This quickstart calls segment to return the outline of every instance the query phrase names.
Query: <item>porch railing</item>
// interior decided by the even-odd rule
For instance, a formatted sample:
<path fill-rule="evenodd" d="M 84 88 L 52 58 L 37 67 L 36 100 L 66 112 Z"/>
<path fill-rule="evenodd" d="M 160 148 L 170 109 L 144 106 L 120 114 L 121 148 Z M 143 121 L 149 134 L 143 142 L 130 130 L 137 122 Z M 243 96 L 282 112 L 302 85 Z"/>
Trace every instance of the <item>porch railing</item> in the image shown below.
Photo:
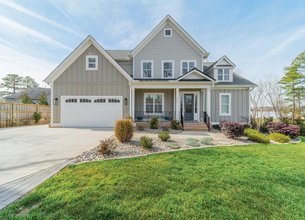
<path fill-rule="evenodd" d="M 211 125 L 211 121 L 210 116 L 206 113 L 208 112 L 202 112 L 203 118 L 203 122 L 207 125 L 208 129 L 208 131 L 210 131 Z"/>
<path fill-rule="evenodd" d="M 153 117 L 157 117 L 159 121 L 172 121 L 174 119 L 175 113 L 174 111 L 165 111 L 158 113 L 148 113 L 144 111 L 135 111 L 135 116 L 134 118 L 136 122 L 144 122 L 151 121 L 149 120 Z"/>

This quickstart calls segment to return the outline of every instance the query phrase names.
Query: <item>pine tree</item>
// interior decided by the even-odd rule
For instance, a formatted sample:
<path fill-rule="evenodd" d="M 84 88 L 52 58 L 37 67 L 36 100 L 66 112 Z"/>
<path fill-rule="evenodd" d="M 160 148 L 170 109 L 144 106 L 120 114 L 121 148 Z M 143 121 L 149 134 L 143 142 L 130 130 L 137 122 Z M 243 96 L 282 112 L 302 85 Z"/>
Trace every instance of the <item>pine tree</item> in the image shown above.
<path fill-rule="evenodd" d="M 292 107 L 292 123 L 294 123 L 296 118 L 300 118 L 301 116 L 302 102 L 303 104 L 305 93 L 305 75 L 304 77 L 305 69 L 305 51 L 304 51 L 296 57 L 292 62 L 290 66 L 285 68 L 285 74 L 280 81 L 280 83 L 285 91 L 286 93 L 286 97 L 287 101 L 291 103 Z"/>
<path fill-rule="evenodd" d="M 25 104 L 33 104 L 33 103 L 30 98 L 29 96 L 25 91 L 20 97 L 22 103 Z"/>
<path fill-rule="evenodd" d="M 48 105 L 48 99 L 46 94 L 43 90 L 43 92 L 41 92 L 39 99 L 39 104 L 42 105 Z"/>

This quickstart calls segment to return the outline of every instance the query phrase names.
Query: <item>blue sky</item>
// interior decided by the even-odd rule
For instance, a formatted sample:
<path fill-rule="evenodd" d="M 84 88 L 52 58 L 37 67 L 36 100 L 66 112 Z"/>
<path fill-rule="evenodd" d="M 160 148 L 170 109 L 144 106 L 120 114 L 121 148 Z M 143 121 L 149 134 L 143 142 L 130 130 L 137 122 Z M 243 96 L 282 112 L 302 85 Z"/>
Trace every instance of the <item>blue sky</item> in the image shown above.
<path fill-rule="evenodd" d="M 276 79 L 282 76 L 284 67 L 290 64 L 291 60 L 305 49 L 305 0 L 282 1 L 284 0 L 260 1 L 242 0 L 238 1 L 210 0 L 193 1 L 187 0 L 156 0 L 152 1 L 144 0 L 135 1 L 127 0 L 120 1 L 100 0 L 22 0 L 18 1 L 0 0 L 0 78 L 9 73 L 32 76 L 40 83 L 53 70 L 87 35 L 91 35 L 106 49 L 133 49 L 168 13 L 196 40 L 210 53 L 209 60 L 213 61 L 225 54 L 237 65 L 237 72 L 257 83 L 258 79 Z"/>

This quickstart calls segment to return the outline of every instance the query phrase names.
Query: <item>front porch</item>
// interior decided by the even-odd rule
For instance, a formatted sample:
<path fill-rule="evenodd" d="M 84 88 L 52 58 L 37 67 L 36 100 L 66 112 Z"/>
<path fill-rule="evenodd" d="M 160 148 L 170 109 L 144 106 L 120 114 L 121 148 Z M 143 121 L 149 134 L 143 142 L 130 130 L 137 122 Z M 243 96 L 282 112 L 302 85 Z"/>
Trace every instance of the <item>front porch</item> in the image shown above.
<path fill-rule="evenodd" d="M 209 115 L 210 109 L 210 87 L 206 87 L 202 88 L 202 86 L 195 87 L 175 88 L 168 88 L 165 85 L 165 88 L 132 88 L 131 95 L 131 114 L 138 126 L 147 127 L 151 118 L 156 117 L 158 118 L 160 127 L 165 126 L 170 126 L 170 122 L 174 119 L 180 121 L 185 130 L 209 130 L 210 126 L 210 119 Z"/>

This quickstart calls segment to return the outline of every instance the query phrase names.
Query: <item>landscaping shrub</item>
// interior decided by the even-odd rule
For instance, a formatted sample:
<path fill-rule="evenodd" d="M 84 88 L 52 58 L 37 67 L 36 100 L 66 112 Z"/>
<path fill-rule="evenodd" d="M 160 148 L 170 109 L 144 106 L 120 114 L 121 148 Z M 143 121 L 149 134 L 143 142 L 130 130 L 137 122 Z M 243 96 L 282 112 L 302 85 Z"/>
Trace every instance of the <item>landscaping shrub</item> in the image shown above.
<path fill-rule="evenodd" d="M 199 140 L 194 138 L 187 138 L 186 140 L 186 144 L 192 147 L 199 147 L 200 145 Z"/>
<path fill-rule="evenodd" d="M 158 127 L 158 118 L 156 117 L 152 117 L 150 120 L 150 128 L 153 129 L 157 129 Z"/>
<path fill-rule="evenodd" d="M 178 149 L 181 147 L 176 143 L 170 143 L 165 146 L 172 149 Z"/>
<path fill-rule="evenodd" d="M 108 138 L 103 139 L 105 140 L 100 141 L 100 143 L 98 147 L 98 151 L 102 154 L 105 155 L 109 155 L 116 147 L 117 146 L 116 143 L 115 139 L 112 137 Z"/>
<path fill-rule="evenodd" d="M 168 132 L 166 131 L 161 131 L 160 133 L 159 131 L 158 138 L 165 142 L 170 139 L 170 136 Z"/>
<path fill-rule="evenodd" d="M 214 128 L 212 129 L 220 130 L 221 130 L 221 129 L 219 124 L 215 124 L 211 126 Z"/>
<path fill-rule="evenodd" d="M 273 121 L 273 117 L 264 117 L 263 122 L 259 127 L 259 131 L 262 133 L 268 133 L 268 125 L 267 127 L 268 123 L 274 122 Z"/>
<path fill-rule="evenodd" d="M 242 136 L 244 131 L 244 125 L 241 124 L 237 122 L 231 122 L 223 121 L 225 122 L 221 122 L 220 126 L 222 131 L 227 137 L 232 138 L 236 138 Z"/>
<path fill-rule="evenodd" d="M 115 126 L 115 135 L 118 140 L 123 143 L 126 142 L 130 141 L 133 135 L 134 130 L 133 127 L 131 120 L 127 119 L 123 119 L 121 120 L 117 120 Z"/>
<path fill-rule="evenodd" d="M 153 146 L 152 139 L 146 136 L 141 136 L 140 139 L 140 146 L 144 147 L 144 148 L 148 149 L 153 148 L 151 147 Z"/>
<path fill-rule="evenodd" d="M 171 128 L 175 130 L 180 130 L 181 128 L 181 124 L 179 120 L 172 120 L 171 123 Z"/>
<path fill-rule="evenodd" d="M 249 140 L 254 141 L 260 143 L 270 143 L 270 140 L 268 136 L 264 134 L 263 134 L 258 131 L 257 130 L 248 128 L 249 129 L 245 129 L 244 133 L 248 138 Z"/>
<path fill-rule="evenodd" d="M 286 135 L 279 133 L 271 133 L 269 136 L 270 139 L 276 142 L 281 143 L 286 143 L 290 141 L 290 137 Z"/>
<path fill-rule="evenodd" d="M 202 138 L 201 143 L 201 144 L 206 145 L 212 145 L 213 144 L 212 141 L 213 139 L 210 137 L 204 137 L 206 138 Z"/>
<path fill-rule="evenodd" d="M 272 123 L 268 123 L 268 129 L 269 133 L 280 133 L 288 136 L 293 139 L 299 136 L 300 134 L 300 127 L 297 125 L 291 125 L 279 122 L 273 123 L 275 122 L 270 122 Z"/>
<path fill-rule="evenodd" d="M 34 118 L 35 124 L 39 123 L 39 122 L 42 117 L 42 113 L 37 111 L 35 111 L 32 116 L 33 120 Z"/>

